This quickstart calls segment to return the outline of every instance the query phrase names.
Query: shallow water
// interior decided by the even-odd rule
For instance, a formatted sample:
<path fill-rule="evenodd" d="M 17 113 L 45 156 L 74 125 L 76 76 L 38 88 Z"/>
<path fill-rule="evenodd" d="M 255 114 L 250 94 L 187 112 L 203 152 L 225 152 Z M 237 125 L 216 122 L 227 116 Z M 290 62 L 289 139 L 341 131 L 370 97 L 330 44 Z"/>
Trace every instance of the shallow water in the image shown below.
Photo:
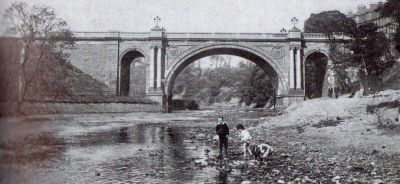
<path fill-rule="evenodd" d="M 208 158 L 216 155 L 216 146 L 211 148 L 206 146 L 206 143 L 197 137 L 201 131 L 213 131 L 213 127 L 168 126 L 168 124 L 142 124 L 138 122 L 134 123 L 122 121 L 118 122 L 85 122 L 73 121 L 66 119 L 59 120 L 55 119 L 42 119 L 17 122 L 1 122 L 0 127 L 2 131 L 0 150 L 0 183 L 226 183 L 230 177 L 226 172 L 219 172 L 216 167 L 197 167 L 195 161 L 204 161 Z M 206 154 L 205 149 L 212 150 Z"/>

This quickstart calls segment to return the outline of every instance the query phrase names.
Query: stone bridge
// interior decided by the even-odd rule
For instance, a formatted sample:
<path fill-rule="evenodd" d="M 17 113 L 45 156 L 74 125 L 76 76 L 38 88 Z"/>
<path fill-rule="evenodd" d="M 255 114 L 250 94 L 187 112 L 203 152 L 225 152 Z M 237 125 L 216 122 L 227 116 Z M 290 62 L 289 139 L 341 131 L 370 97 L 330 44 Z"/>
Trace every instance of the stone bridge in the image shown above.
<path fill-rule="evenodd" d="M 306 74 L 304 67 L 308 57 L 314 55 L 319 55 L 326 58 L 329 64 L 328 49 L 328 40 L 325 35 L 317 33 L 303 33 L 298 29 L 294 27 L 286 33 L 180 33 L 168 32 L 157 26 L 149 32 L 75 32 L 76 48 L 70 52 L 69 62 L 94 78 L 104 83 L 114 90 L 116 95 L 129 95 L 131 74 L 133 75 L 131 64 L 139 57 L 144 64 L 138 71 L 145 79 L 140 94 L 160 103 L 168 110 L 168 103 L 172 98 L 172 89 L 176 78 L 181 71 L 191 63 L 203 57 L 221 54 L 240 56 L 256 64 L 276 79 L 277 105 L 286 106 L 293 102 L 304 100 L 306 87 L 305 82 Z"/>

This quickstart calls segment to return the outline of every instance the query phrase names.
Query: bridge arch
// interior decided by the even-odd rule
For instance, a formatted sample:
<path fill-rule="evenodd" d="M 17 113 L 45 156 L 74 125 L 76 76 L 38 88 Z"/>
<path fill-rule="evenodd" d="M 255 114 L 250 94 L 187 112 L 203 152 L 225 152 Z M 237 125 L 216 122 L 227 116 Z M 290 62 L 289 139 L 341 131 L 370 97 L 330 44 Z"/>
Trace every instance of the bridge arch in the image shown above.
<path fill-rule="evenodd" d="M 305 53 L 303 66 L 304 70 L 304 87 L 305 97 L 309 99 L 314 98 L 318 98 L 322 97 L 327 96 L 328 90 L 328 85 L 327 79 L 329 76 L 329 70 L 332 62 L 327 52 L 319 49 L 315 49 Z"/>
<path fill-rule="evenodd" d="M 172 95 L 172 91 L 174 83 L 177 77 L 182 70 L 187 66 L 193 62 L 197 60 L 208 56 L 217 55 L 229 55 L 238 56 L 246 59 L 254 63 L 276 79 L 277 96 L 279 96 L 285 88 L 284 77 L 281 67 L 281 64 L 275 60 L 265 51 L 255 46 L 251 47 L 239 44 L 211 43 L 206 43 L 208 44 L 203 44 L 190 49 L 182 53 L 181 55 L 171 62 L 167 69 L 166 73 L 165 82 L 165 93 L 169 99 Z"/>
<path fill-rule="evenodd" d="M 141 49 L 134 48 L 130 48 L 121 53 L 119 57 L 119 64 L 120 62 L 119 70 L 119 75 L 118 77 L 119 81 L 118 85 L 119 93 L 122 96 L 127 96 L 132 92 L 134 88 L 131 81 L 132 76 L 131 76 L 133 72 L 130 70 L 134 67 L 136 67 L 134 62 L 140 62 L 141 67 L 140 71 L 144 72 L 143 79 L 141 82 L 144 83 L 143 89 L 137 89 L 134 91 L 141 93 L 145 95 L 147 72 L 146 73 L 147 68 L 148 58 L 144 51 L 139 50 Z M 138 57 L 143 59 L 141 61 L 137 61 Z M 135 86 L 136 89 L 139 86 Z"/>

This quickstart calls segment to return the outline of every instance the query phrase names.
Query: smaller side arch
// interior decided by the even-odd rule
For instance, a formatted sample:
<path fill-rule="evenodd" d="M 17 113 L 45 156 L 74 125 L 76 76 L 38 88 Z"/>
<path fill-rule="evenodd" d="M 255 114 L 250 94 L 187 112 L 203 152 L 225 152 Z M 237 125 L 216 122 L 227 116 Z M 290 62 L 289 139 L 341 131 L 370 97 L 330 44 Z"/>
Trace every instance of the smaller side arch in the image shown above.
<path fill-rule="evenodd" d="M 129 52 L 133 51 L 134 52 L 138 52 L 143 55 L 144 59 L 145 62 L 148 63 L 149 63 L 149 57 L 147 53 L 148 52 L 143 52 L 145 51 L 140 48 L 134 47 L 126 49 L 124 51 L 119 54 L 119 58 L 118 62 L 121 63 L 121 60 L 123 56 Z"/>
<path fill-rule="evenodd" d="M 126 50 L 120 54 L 117 72 L 117 91 L 118 95 L 123 96 L 127 96 L 130 94 L 131 88 L 133 89 L 131 85 L 131 65 L 134 60 L 138 58 L 143 58 L 143 61 L 146 65 L 146 69 L 147 67 L 146 57 L 145 52 L 141 51 L 140 50 L 140 49 L 135 48 L 126 49 Z M 144 71 L 144 75 L 147 75 L 147 72 Z M 146 88 L 146 82 L 144 88 L 145 90 Z M 145 79 L 148 76 L 144 76 Z"/>
<path fill-rule="evenodd" d="M 319 49 L 313 49 L 304 54 L 303 61 L 303 69 L 304 67 L 303 78 L 304 78 L 303 82 L 305 93 L 306 98 L 316 98 L 323 97 L 327 96 L 328 90 L 328 85 L 327 80 L 330 75 L 330 71 L 332 66 L 332 62 L 327 52 L 323 50 Z"/>
<path fill-rule="evenodd" d="M 310 55 L 314 53 L 318 53 L 317 52 L 325 55 L 328 59 L 329 60 L 331 60 L 328 53 L 327 52 L 327 51 L 319 49 L 314 49 L 312 50 L 311 50 L 305 53 L 303 57 L 303 61 L 305 61 L 306 58 Z"/>

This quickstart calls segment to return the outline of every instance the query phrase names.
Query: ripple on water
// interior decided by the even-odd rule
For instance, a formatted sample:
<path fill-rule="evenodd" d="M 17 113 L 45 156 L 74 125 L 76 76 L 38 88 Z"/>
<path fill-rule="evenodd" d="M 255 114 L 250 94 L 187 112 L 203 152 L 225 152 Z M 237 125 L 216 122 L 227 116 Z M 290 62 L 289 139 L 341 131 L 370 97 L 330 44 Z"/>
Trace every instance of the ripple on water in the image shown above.
<path fill-rule="evenodd" d="M 34 165 L 32 161 L 27 160 L 21 176 L 27 178 L 33 183 L 124 183 L 128 182 L 133 183 L 191 183 L 195 182 L 206 183 L 214 183 L 218 180 L 226 180 L 228 177 L 226 173 L 219 171 L 214 167 L 196 167 L 194 161 L 199 160 L 205 163 L 207 156 L 216 154 L 201 141 L 195 139 L 194 133 L 201 132 L 199 128 L 181 127 L 169 127 L 165 125 L 133 125 L 127 122 L 122 123 L 97 123 L 93 124 L 87 123 L 71 123 L 65 126 L 55 133 L 51 134 L 55 140 L 63 142 L 55 146 L 51 146 L 46 149 L 60 149 L 50 158 L 46 158 L 37 162 L 41 162 Z M 42 141 L 38 143 L 23 142 L 18 144 L 32 144 L 29 146 L 48 146 L 49 141 Z M 211 150 L 208 154 L 204 152 L 205 149 Z M 25 172 L 32 169 L 32 172 Z"/>

